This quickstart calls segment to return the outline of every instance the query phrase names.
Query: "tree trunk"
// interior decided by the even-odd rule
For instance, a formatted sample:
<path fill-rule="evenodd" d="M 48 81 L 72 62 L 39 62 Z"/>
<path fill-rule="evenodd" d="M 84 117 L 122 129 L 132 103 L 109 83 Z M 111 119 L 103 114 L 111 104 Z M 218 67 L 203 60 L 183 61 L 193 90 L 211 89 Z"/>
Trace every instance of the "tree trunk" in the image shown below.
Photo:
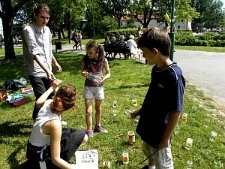
<path fill-rule="evenodd" d="M 18 10 L 22 8 L 22 6 L 27 2 L 32 0 L 21 0 L 17 2 L 19 3 L 15 3 L 15 5 L 13 8 L 12 3 L 13 5 L 12 0 L 1 0 L 1 5 L 2 9 L 0 11 L 0 17 L 2 18 L 3 32 L 4 36 L 5 54 L 5 58 L 3 59 L 7 60 L 12 59 L 16 59 L 15 52 L 14 52 L 13 35 L 12 37 L 13 29 L 13 20 Z"/>
<path fill-rule="evenodd" d="M 117 17 L 118 21 L 118 29 L 122 28 L 121 27 L 121 17 Z"/>
<path fill-rule="evenodd" d="M 61 39 L 61 33 L 59 28 L 57 32 L 58 32 L 58 39 Z"/>
<path fill-rule="evenodd" d="M 12 59 L 16 59 L 15 53 L 14 51 L 13 36 L 12 38 L 13 28 L 13 17 L 14 19 L 13 13 L 13 9 L 9 1 L 3 1 L 2 4 L 2 10 L 5 12 L 1 13 L 1 14 L 3 29 L 4 38 L 5 54 L 5 58 L 3 59 L 7 60 Z"/>
<path fill-rule="evenodd" d="M 4 58 L 5 60 L 16 59 L 15 53 L 14 51 L 14 47 L 12 34 L 13 30 L 13 16 L 12 16 L 8 14 L 9 15 L 7 15 L 3 17 L 2 18 L 3 27 L 4 37 L 5 54 L 5 58 Z"/>
<path fill-rule="evenodd" d="M 61 28 L 61 32 L 64 40 L 65 39 L 66 39 L 64 32 L 64 30 L 65 29 Z"/>
<path fill-rule="evenodd" d="M 68 14 L 68 39 L 70 44 L 71 42 L 71 35 L 72 37 L 71 32 L 71 16 L 69 11 Z"/>

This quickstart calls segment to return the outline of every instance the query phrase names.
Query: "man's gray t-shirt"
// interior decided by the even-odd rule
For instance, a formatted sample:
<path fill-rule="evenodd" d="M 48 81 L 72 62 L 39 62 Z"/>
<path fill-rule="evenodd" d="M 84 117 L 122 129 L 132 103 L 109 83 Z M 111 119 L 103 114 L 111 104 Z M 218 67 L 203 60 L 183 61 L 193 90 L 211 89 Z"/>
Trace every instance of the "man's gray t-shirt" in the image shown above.
<path fill-rule="evenodd" d="M 44 65 L 51 71 L 52 71 L 52 41 L 52 35 L 49 28 L 45 25 L 42 31 L 38 28 L 34 22 L 25 27 L 22 32 L 23 42 L 23 53 L 25 64 L 25 72 L 29 75 L 37 77 L 47 77 L 46 73 L 39 65 L 34 59 L 35 55 L 40 55 L 40 57 Z"/>

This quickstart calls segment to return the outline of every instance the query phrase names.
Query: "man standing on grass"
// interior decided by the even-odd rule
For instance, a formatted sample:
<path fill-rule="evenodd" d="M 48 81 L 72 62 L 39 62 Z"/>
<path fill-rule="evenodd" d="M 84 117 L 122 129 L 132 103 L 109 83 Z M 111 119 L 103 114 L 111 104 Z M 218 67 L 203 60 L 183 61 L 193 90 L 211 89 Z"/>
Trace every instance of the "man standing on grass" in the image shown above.
<path fill-rule="evenodd" d="M 55 77 L 52 71 L 52 62 L 57 71 L 62 71 L 61 67 L 56 60 L 52 52 L 52 36 L 49 28 L 46 26 L 49 20 L 50 16 L 50 11 L 49 7 L 45 4 L 40 4 L 36 6 L 35 5 L 33 10 L 34 14 L 34 22 L 26 26 L 25 27 L 22 32 L 23 42 L 23 53 L 25 64 L 25 70 L 29 78 L 32 85 L 36 100 L 50 87 L 52 82 Z M 35 120 L 40 109 L 35 105 L 32 116 L 34 120 Z"/>
<path fill-rule="evenodd" d="M 143 151 L 148 159 L 148 164 L 141 169 L 174 169 L 172 158 L 172 154 L 170 146 L 172 133 L 179 119 L 181 110 L 183 109 L 183 97 L 185 85 L 185 81 L 182 72 L 180 68 L 175 62 L 171 61 L 169 55 L 170 53 L 171 41 L 168 33 L 158 28 L 151 28 L 142 35 L 138 41 L 138 45 L 143 52 L 143 56 L 147 59 L 148 63 L 154 66 L 151 73 L 151 82 L 143 104 L 140 110 L 134 111 L 131 115 L 132 118 L 134 118 L 139 115 L 140 115 L 139 123 L 138 123 L 136 131 L 140 136 L 143 141 Z"/>

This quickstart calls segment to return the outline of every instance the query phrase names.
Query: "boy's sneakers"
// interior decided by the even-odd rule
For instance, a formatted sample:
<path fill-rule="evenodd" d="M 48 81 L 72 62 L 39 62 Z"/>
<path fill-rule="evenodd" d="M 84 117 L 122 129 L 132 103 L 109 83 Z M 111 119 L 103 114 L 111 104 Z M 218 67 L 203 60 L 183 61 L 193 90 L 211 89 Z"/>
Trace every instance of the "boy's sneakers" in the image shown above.
<path fill-rule="evenodd" d="M 93 130 L 87 130 L 86 133 L 88 136 L 89 137 L 93 137 Z"/>
<path fill-rule="evenodd" d="M 108 133 L 108 131 L 101 126 L 100 125 L 96 125 L 94 131 L 95 132 L 101 132 Z"/>

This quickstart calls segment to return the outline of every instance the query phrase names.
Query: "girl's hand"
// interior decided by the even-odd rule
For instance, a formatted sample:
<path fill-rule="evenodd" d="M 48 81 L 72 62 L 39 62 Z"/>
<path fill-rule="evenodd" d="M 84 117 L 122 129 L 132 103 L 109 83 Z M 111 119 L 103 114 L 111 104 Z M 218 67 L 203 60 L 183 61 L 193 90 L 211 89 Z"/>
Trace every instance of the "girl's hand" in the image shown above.
<path fill-rule="evenodd" d="M 104 77 L 102 75 L 101 79 L 102 78 L 98 83 L 99 84 L 100 84 L 104 81 Z"/>
<path fill-rule="evenodd" d="M 58 79 L 55 79 L 52 83 L 52 86 L 55 90 L 58 86 L 62 81 Z"/>
<path fill-rule="evenodd" d="M 82 71 L 81 75 L 86 78 L 88 75 L 88 71 L 84 70 L 85 71 Z"/>

